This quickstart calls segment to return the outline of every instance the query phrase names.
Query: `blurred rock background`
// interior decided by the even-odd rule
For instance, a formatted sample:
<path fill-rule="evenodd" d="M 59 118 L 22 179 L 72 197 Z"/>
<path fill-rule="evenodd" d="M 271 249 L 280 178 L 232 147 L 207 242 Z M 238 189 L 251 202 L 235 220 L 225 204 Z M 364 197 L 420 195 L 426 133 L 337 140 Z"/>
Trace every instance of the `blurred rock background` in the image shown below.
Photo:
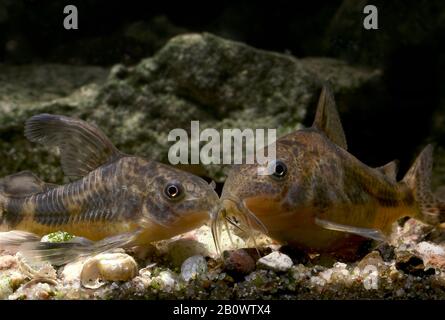
<path fill-rule="evenodd" d="M 51 181 L 62 181 L 62 175 L 55 151 L 33 145 L 23 138 L 23 125 L 26 118 L 42 111 L 75 116 L 98 123 L 122 151 L 166 161 L 168 146 L 166 137 L 170 129 L 178 127 L 190 128 L 190 120 L 201 120 L 203 127 L 277 127 L 282 134 L 311 123 L 317 98 L 323 81 L 330 81 L 334 89 L 348 140 L 350 152 L 369 165 L 378 166 L 397 158 L 401 160 L 401 176 L 407 170 L 416 155 L 427 142 L 437 143 L 434 182 L 436 187 L 445 183 L 445 87 L 444 75 L 445 3 L 441 1 L 379 1 L 353 0 L 257 3 L 228 1 L 223 3 L 127 1 L 123 2 L 93 1 L 62 1 L 0 0 L 0 176 L 28 169 Z M 364 30 L 363 25 L 363 7 L 373 3 L 379 10 L 379 30 Z M 68 4 L 76 5 L 79 12 L 79 30 L 63 29 L 63 7 Z M 195 168 L 197 173 L 223 182 L 225 172 L 219 168 Z"/>

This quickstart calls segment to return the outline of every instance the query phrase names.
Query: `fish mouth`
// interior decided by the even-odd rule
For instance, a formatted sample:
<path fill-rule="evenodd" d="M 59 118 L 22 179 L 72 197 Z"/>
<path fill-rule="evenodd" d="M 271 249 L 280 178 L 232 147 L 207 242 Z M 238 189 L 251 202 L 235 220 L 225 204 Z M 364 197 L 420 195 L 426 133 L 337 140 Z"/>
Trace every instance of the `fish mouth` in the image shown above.
<path fill-rule="evenodd" d="M 220 237 L 221 239 L 222 226 L 224 226 L 231 240 L 231 233 L 228 224 L 230 224 L 248 235 L 248 237 L 252 239 L 256 247 L 255 239 L 253 235 L 254 230 L 267 235 L 268 231 L 266 227 L 260 219 L 247 207 L 245 202 L 235 197 L 224 196 L 221 200 L 219 208 L 212 213 L 211 228 L 212 233 L 216 249 L 220 253 L 222 252 L 221 248 Z"/>

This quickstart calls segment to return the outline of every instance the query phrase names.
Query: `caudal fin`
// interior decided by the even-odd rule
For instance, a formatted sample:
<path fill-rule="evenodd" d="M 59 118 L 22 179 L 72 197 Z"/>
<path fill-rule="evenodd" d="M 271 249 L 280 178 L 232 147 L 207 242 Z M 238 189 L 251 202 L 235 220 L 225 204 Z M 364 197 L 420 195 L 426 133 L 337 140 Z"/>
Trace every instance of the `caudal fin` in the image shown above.
<path fill-rule="evenodd" d="M 419 207 L 419 212 L 416 218 L 430 225 L 437 225 L 441 223 L 445 220 L 445 206 L 436 198 L 431 189 L 431 182 L 433 159 L 433 146 L 430 144 L 424 148 L 417 158 L 412 166 L 406 174 L 402 181 L 407 184 L 412 191 L 415 199 Z"/>

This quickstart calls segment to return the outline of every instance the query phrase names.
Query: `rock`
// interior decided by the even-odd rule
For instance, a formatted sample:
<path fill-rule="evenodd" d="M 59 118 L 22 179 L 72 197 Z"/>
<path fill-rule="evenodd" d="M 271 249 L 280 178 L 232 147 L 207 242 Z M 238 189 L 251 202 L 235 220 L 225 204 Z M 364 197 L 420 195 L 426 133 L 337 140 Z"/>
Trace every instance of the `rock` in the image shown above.
<path fill-rule="evenodd" d="M 24 124 L 27 118 L 40 113 L 53 113 L 81 117 L 89 106 L 91 106 L 98 92 L 98 85 L 104 82 L 108 71 L 104 68 L 57 65 L 51 64 L 47 65 L 0 66 L 0 136 L 0 155 L 3 164 L 0 168 L 0 177 L 24 170 L 30 170 L 48 181 L 55 182 L 63 180 L 63 175 L 59 167 L 60 161 L 56 150 L 30 143 L 23 136 Z"/>
<path fill-rule="evenodd" d="M 256 265 L 255 264 L 255 260 L 246 250 L 242 249 L 236 250 L 228 250 L 223 252 L 224 265 L 224 269 L 229 273 L 235 276 L 246 275 L 255 270 Z"/>
<path fill-rule="evenodd" d="M 216 249 L 210 227 L 205 225 L 197 229 L 196 229 L 185 235 L 185 237 L 189 237 L 205 245 L 208 251 L 208 255 L 215 258 L 219 255 Z M 231 234 L 231 238 L 225 229 L 225 227 L 221 233 L 220 240 L 220 246 L 222 251 L 227 250 L 234 250 L 245 247 L 246 245 L 245 241 L 240 237 L 233 232 L 233 227 L 230 226 Z"/>
<path fill-rule="evenodd" d="M 388 262 L 394 260 L 395 256 L 395 247 L 387 243 L 384 243 L 380 245 L 375 249 L 380 253 L 380 255 L 385 262 Z"/>
<path fill-rule="evenodd" d="M 183 280 L 188 281 L 196 277 L 197 275 L 202 274 L 207 272 L 207 263 L 204 257 L 202 256 L 196 255 L 198 256 L 192 256 L 185 260 L 181 267 L 181 276 Z"/>
<path fill-rule="evenodd" d="M 420 242 L 416 247 L 416 251 L 422 259 L 424 264 L 426 268 L 430 267 L 441 270 L 445 270 L 445 248 L 442 246 L 427 242 Z"/>
<path fill-rule="evenodd" d="M 9 255 L 2 255 L 4 256 L 0 256 L 0 270 L 10 269 L 16 267 L 17 265 L 17 259 L 15 256 Z"/>
<path fill-rule="evenodd" d="M 395 265 L 398 270 L 401 270 L 408 274 L 418 276 L 422 276 L 428 274 L 434 274 L 434 269 L 430 269 L 424 270 L 426 269 L 424 263 L 422 259 L 412 252 L 408 251 L 399 251 L 396 255 L 396 263 Z"/>
<path fill-rule="evenodd" d="M 266 256 L 261 258 L 257 261 L 257 265 L 261 268 L 269 269 L 278 272 L 285 272 L 289 270 L 292 266 L 293 264 L 292 259 L 288 256 L 280 252 L 276 251 L 275 251 Z"/>
<path fill-rule="evenodd" d="M 23 170 L 31 170 L 46 180 L 53 182 L 63 181 L 61 171 L 57 154 L 52 150 L 27 142 L 23 136 L 23 124 L 28 117 L 43 112 L 54 113 L 83 118 L 98 125 L 123 152 L 166 162 L 169 146 L 167 137 L 170 130 L 176 128 L 190 129 L 190 120 L 200 120 L 200 129 L 211 128 L 278 128 L 278 136 L 285 134 L 301 126 L 309 109 L 314 109 L 322 80 L 333 80 L 336 93 L 341 91 L 340 111 L 347 96 L 354 96 L 358 101 L 360 88 L 376 82 L 380 77 L 377 71 L 347 66 L 339 61 L 317 58 L 298 60 L 292 56 L 259 50 L 237 42 L 228 40 L 209 34 L 188 34 L 173 38 L 151 58 L 144 59 L 134 67 L 114 66 L 108 78 L 104 83 L 107 70 L 100 68 L 51 65 L 41 66 L 0 67 L 0 86 L 1 90 L 0 111 L 0 132 L 4 138 L 0 143 L 0 157 L 5 160 L 0 170 L 0 176 Z M 209 176 L 217 181 L 224 181 L 226 168 L 216 165 L 198 169 L 200 174 Z"/>
<path fill-rule="evenodd" d="M 175 267 L 181 267 L 183 263 L 187 258 L 198 255 L 204 256 L 208 256 L 208 251 L 206 245 L 202 243 L 192 239 L 186 239 L 180 238 L 182 239 L 175 240 L 168 243 L 165 250 L 168 260 L 170 260 Z"/>
<path fill-rule="evenodd" d="M 172 272 L 169 270 L 165 270 L 160 272 L 158 276 L 153 278 L 151 284 L 151 286 L 155 288 L 156 289 L 167 292 L 170 292 L 174 290 L 176 286 L 178 281 L 177 279 L 177 275 Z"/>
<path fill-rule="evenodd" d="M 2 299 L 3 300 L 8 298 L 13 292 L 13 288 L 11 287 L 9 278 L 5 277 L 1 277 L 3 278 L 0 278 L 0 299 Z"/>
<path fill-rule="evenodd" d="M 379 286 L 379 275 L 378 268 L 372 265 L 368 265 L 363 269 L 362 274 L 363 280 L 363 285 L 366 290 L 377 290 Z"/>
<path fill-rule="evenodd" d="M 396 232 L 393 233 L 393 241 L 396 247 L 407 246 L 414 245 L 423 240 L 425 236 L 433 229 L 433 227 L 422 222 L 416 219 L 408 219 L 402 226 L 397 228 Z"/>
<path fill-rule="evenodd" d="M 157 247 L 152 244 L 147 244 L 139 246 L 138 246 L 127 249 L 126 248 L 126 252 L 136 259 L 137 262 L 141 261 L 142 262 L 150 258 L 152 258 L 158 254 Z"/>
<path fill-rule="evenodd" d="M 196 255 L 200 255 L 215 258 L 219 257 L 219 254 L 216 249 L 209 225 L 203 225 L 201 227 L 176 237 L 170 240 L 158 242 L 157 245 L 159 251 L 165 253 L 168 258 L 173 264 L 175 266 L 180 267 L 185 260 L 190 257 Z M 244 240 L 232 233 L 231 240 L 226 231 L 221 232 L 220 243 L 222 250 L 234 250 L 245 246 Z"/>
<path fill-rule="evenodd" d="M 121 253 L 103 253 L 90 258 L 85 261 L 80 276 L 80 282 L 85 288 L 96 289 L 103 285 L 105 281 L 127 281 L 135 277 L 138 273 L 138 268 L 134 259 L 129 255 Z"/>
<path fill-rule="evenodd" d="M 367 255 L 359 262 L 357 266 L 361 269 L 363 270 L 364 269 L 368 266 L 380 267 L 380 266 L 384 265 L 384 261 L 383 261 L 382 257 L 378 251 L 372 251 Z"/>
<path fill-rule="evenodd" d="M 84 265 L 85 261 L 88 258 L 84 258 L 73 262 L 71 262 L 62 267 L 60 271 L 60 277 L 64 283 L 79 283 L 80 276 Z"/>
<path fill-rule="evenodd" d="M 54 287 L 47 283 L 42 283 L 36 282 L 35 284 L 28 286 L 23 286 L 20 288 L 10 296 L 9 295 L 9 300 L 21 300 L 25 299 L 30 300 L 47 300 L 54 296 Z"/>

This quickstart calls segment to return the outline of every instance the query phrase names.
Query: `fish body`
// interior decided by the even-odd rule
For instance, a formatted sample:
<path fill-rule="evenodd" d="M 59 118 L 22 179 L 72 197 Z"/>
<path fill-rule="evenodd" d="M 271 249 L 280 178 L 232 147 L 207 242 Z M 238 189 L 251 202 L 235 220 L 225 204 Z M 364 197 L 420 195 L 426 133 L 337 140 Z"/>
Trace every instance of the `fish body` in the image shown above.
<path fill-rule="evenodd" d="M 76 178 L 70 183 L 63 185 L 47 184 L 30 172 L 23 172 L 0 179 L 0 231 L 4 232 L 2 237 L 0 232 L 0 247 L 3 242 L 7 244 L 15 241 L 7 231 L 20 230 L 39 236 L 61 230 L 94 241 L 101 241 L 101 245 L 120 240 L 114 245 L 140 245 L 159 240 L 166 239 L 198 227 L 207 221 L 218 200 L 217 194 L 207 182 L 200 178 L 191 174 L 157 162 L 134 156 L 126 155 L 118 151 L 98 128 L 79 120 L 53 115 L 40 115 L 29 119 L 24 132 L 30 140 L 58 146 L 61 151 L 62 164 L 65 174 Z M 67 251 L 60 244 L 59 249 L 60 255 L 70 256 Z M 42 254 L 42 245 L 40 243 L 36 253 Z M 94 251 L 94 247 L 90 246 L 84 251 Z"/>
<path fill-rule="evenodd" d="M 431 224 L 437 224 L 445 211 L 445 207 L 434 199 L 429 189 L 432 158 L 432 149 L 429 145 L 420 155 L 411 169 L 402 181 L 396 181 L 396 161 L 379 168 L 370 168 L 347 151 L 347 145 L 332 95 L 328 90 L 324 88 L 317 110 L 316 119 L 312 127 L 296 131 L 278 139 L 275 143 L 277 159 L 263 166 L 258 164 L 235 166 L 231 171 L 225 183 L 221 198 L 225 216 L 239 216 L 242 211 L 249 212 L 250 216 L 255 216 L 273 239 L 308 251 L 338 253 L 345 252 L 349 255 L 357 251 L 360 244 L 367 238 L 382 240 L 387 239 L 391 233 L 393 222 L 402 217 L 414 217 Z M 254 227 L 255 223 L 247 218 L 244 222 Z M 266 175 L 258 175 L 259 170 L 268 171 Z"/>

